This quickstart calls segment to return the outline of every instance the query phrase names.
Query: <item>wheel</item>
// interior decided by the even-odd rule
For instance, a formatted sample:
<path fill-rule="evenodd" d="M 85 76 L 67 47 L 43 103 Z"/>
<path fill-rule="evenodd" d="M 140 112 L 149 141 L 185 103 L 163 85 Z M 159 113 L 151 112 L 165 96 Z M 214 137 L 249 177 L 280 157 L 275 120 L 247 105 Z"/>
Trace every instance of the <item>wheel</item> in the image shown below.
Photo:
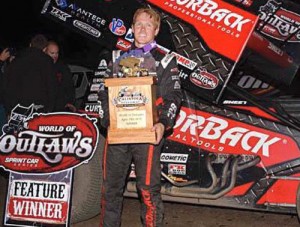
<path fill-rule="evenodd" d="M 74 173 L 73 188 L 72 196 L 71 219 L 72 224 L 84 221 L 94 217 L 100 213 L 101 190 L 102 184 L 102 155 L 104 147 L 105 142 L 105 138 L 101 135 L 99 139 L 99 143 L 97 147 L 96 151 L 93 157 L 88 164 L 84 164 L 79 167 L 75 169 Z"/>
<path fill-rule="evenodd" d="M 17 128 L 17 132 L 20 132 L 24 130 L 24 127 L 21 125 L 20 124 Z"/>
<path fill-rule="evenodd" d="M 12 134 L 13 133 L 13 129 L 7 124 L 5 125 L 4 125 L 2 130 L 3 130 L 4 133 L 8 134 Z"/>

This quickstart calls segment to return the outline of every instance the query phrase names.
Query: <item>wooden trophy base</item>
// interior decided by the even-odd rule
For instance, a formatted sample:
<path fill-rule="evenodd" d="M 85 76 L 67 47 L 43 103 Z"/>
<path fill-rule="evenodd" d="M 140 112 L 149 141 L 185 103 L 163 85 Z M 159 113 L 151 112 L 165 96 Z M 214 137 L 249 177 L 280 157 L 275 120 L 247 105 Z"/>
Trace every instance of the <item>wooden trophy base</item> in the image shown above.
<path fill-rule="evenodd" d="M 130 130 L 126 129 L 120 130 L 112 130 L 108 129 L 108 135 L 107 139 L 109 144 L 123 144 L 130 143 L 128 144 L 137 143 L 153 143 L 156 141 L 156 137 L 155 132 L 151 132 L 150 129 L 140 129 Z"/>
<path fill-rule="evenodd" d="M 157 115 L 155 104 L 156 97 L 155 93 L 156 89 L 155 84 L 156 78 L 150 76 L 146 77 L 122 78 L 110 78 L 105 80 L 105 84 L 108 88 L 109 100 L 110 124 L 108 131 L 108 135 L 107 139 L 109 144 L 116 144 L 145 143 L 154 143 L 156 140 L 156 136 L 155 132 L 151 132 L 151 129 L 156 121 Z"/>

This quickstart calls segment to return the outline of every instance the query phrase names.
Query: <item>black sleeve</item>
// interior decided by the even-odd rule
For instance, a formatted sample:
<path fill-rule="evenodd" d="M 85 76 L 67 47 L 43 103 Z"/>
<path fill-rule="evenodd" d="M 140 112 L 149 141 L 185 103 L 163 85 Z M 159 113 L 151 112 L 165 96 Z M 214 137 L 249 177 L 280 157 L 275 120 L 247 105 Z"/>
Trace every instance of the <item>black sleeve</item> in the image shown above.
<path fill-rule="evenodd" d="M 105 88 L 99 91 L 98 94 L 99 100 L 98 100 L 100 107 L 100 113 L 99 118 L 100 116 L 100 125 L 105 128 L 107 128 L 109 125 L 109 112 L 108 93 L 108 89 L 106 86 Z M 112 77 L 112 62 L 109 62 L 105 77 L 108 78 L 108 77 Z"/>
<path fill-rule="evenodd" d="M 159 112 L 159 122 L 165 125 L 166 130 L 170 129 L 174 126 L 177 114 L 181 105 L 182 99 L 182 94 L 179 77 L 179 72 L 176 61 L 174 56 L 172 59 L 164 69 L 158 70 L 158 72 L 162 70 L 162 74 L 159 85 L 159 91 L 161 95 L 161 102 L 158 108 Z"/>

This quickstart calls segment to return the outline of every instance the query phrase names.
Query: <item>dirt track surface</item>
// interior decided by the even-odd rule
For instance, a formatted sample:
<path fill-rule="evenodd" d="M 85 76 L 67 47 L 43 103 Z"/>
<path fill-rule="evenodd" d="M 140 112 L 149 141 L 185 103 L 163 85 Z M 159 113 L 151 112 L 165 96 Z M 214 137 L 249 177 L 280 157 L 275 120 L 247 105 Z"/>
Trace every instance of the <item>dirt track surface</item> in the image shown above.
<path fill-rule="evenodd" d="M 195 205 L 180 204 L 176 203 L 165 202 L 165 215 L 164 226 L 167 227 L 259 227 L 276 227 L 280 226 L 289 227 L 299 227 L 300 225 L 296 215 L 280 214 L 275 213 L 259 212 L 212 207 Z M 136 199 L 126 198 L 124 202 L 124 208 L 122 218 L 122 227 L 141 227 L 139 216 L 139 201 Z M 0 227 L 2 227 L 2 219 L 6 189 L 6 183 L 0 175 L 0 219 L 1 217 Z M 71 225 L 71 227 L 99 227 L 99 215 L 86 221 Z"/>
<path fill-rule="evenodd" d="M 193 205 L 180 204 L 165 202 L 165 222 L 164 220 L 165 227 L 259 227 L 276 227 L 280 226 L 291 227 L 299 227 L 300 225 L 296 215 L 277 214 L 271 213 L 240 210 Z M 139 206 L 139 200 L 127 198 L 124 203 L 124 209 L 122 217 L 122 227 L 141 227 L 138 210 Z M 99 215 L 91 220 L 72 225 L 72 227 L 98 227 Z"/>

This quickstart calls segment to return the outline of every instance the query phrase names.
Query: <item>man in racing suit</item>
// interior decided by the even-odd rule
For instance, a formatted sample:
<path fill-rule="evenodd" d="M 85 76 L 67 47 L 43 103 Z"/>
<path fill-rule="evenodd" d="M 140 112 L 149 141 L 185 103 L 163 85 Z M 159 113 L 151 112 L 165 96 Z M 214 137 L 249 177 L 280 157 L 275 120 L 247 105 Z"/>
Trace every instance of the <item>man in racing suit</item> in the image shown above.
<path fill-rule="evenodd" d="M 152 9 L 145 8 L 143 9 L 138 9 L 134 15 L 132 28 L 134 32 L 135 39 L 134 43 L 129 51 L 120 55 L 116 61 L 129 56 L 134 56 L 140 58 L 152 58 L 155 63 L 157 79 L 157 89 L 156 93 L 157 97 L 156 104 L 158 112 L 158 120 L 154 125 L 152 129 L 156 134 L 156 144 L 106 144 L 103 156 L 103 182 L 101 207 L 101 215 L 100 226 L 111 227 L 120 227 L 124 187 L 132 160 L 135 165 L 137 187 L 138 193 L 142 203 L 141 212 L 141 217 L 143 226 L 163 226 L 163 206 L 160 193 L 161 187 L 161 176 L 160 153 L 163 143 L 163 135 L 173 127 L 175 122 L 175 118 L 180 106 L 182 97 L 180 86 L 176 59 L 165 53 L 158 47 L 154 39 L 159 30 L 160 22 L 160 16 Z M 108 108 L 107 91 L 99 91 L 99 97 L 103 111 L 100 115 L 100 121 L 103 127 L 109 127 L 109 117 Z"/>

